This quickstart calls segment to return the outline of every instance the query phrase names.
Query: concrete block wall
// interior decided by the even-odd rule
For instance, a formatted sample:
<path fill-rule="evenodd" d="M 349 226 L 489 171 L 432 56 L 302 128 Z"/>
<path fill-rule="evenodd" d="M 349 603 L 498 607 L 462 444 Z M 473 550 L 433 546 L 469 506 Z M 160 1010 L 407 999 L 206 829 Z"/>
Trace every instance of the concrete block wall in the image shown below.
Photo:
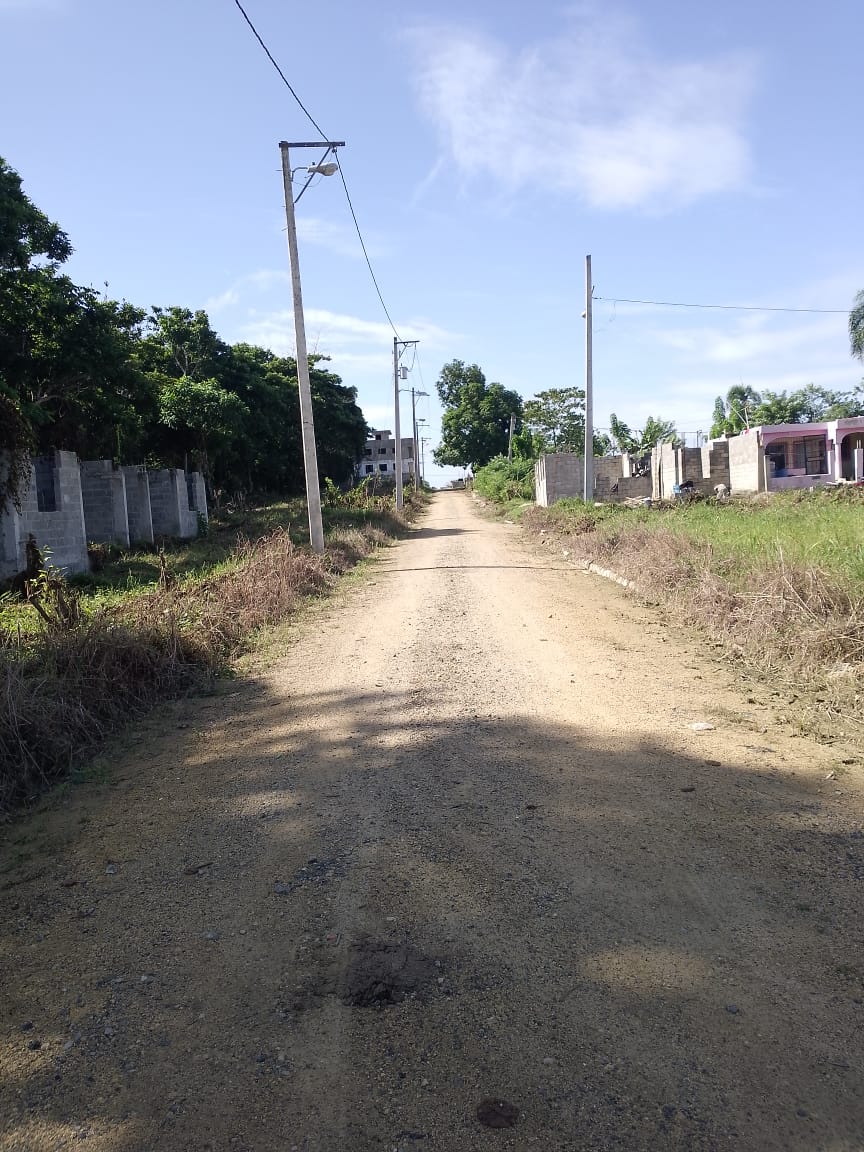
<path fill-rule="evenodd" d="M 164 469 L 148 472 L 152 521 L 154 537 L 166 536 L 182 538 L 188 536 L 188 497 L 185 481 L 185 475 L 181 469 Z"/>
<path fill-rule="evenodd" d="M 565 497 L 583 497 L 584 487 L 584 462 L 582 458 L 570 453 L 543 454 L 535 466 L 535 497 L 537 505 L 548 506 Z"/>
<path fill-rule="evenodd" d="M 187 485 L 189 505 L 196 515 L 201 515 L 205 521 L 209 520 L 205 479 L 200 472 L 194 472 L 187 475 Z"/>
<path fill-rule="evenodd" d="M 754 429 L 730 438 L 728 442 L 730 487 L 732 492 L 757 492 L 765 490 L 765 478 L 764 455 L 758 430 Z"/>
<path fill-rule="evenodd" d="M 154 543 L 154 537 L 150 497 L 150 489 L 147 470 L 142 466 L 124 466 L 122 470 L 125 481 L 129 539 L 131 544 L 140 543 Z"/>
<path fill-rule="evenodd" d="M 123 471 L 115 468 L 111 460 L 82 461 L 80 465 L 83 504 L 86 534 L 89 541 L 100 543 L 114 543 L 129 547 L 130 538 L 125 479 Z"/>
<path fill-rule="evenodd" d="M 710 478 L 712 488 L 719 484 L 724 484 L 731 488 L 729 464 L 729 442 L 724 438 L 703 443 L 701 450 L 703 475 Z"/>
<path fill-rule="evenodd" d="M 2 556 L 0 560 L 0 578 L 7 579 L 26 568 L 26 545 L 29 534 L 33 535 L 39 548 L 52 565 L 68 573 L 86 572 L 89 568 L 80 474 L 77 456 L 72 452 L 56 451 L 46 462 L 46 471 L 50 471 L 53 482 L 54 511 L 40 511 L 37 498 L 35 466 L 31 468 L 31 482 L 22 498 L 20 512 L 8 507 L 0 517 L 0 539 L 2 543 Z"/>

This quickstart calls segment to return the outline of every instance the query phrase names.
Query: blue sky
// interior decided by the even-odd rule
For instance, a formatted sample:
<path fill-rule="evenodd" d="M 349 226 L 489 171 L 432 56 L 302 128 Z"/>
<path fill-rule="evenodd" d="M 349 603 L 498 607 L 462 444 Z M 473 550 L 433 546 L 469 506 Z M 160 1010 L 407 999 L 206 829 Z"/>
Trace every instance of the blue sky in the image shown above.
<path fill-rule="evenodd" d="M 678 0 L 583 4 L 374 0 L 290 4 L 275 0 L 243 0 L 247 11 L 313 116 L 333 138 L 347 141 L 340 158 L 382 291 L 401 338 L 422 341 L 410 383 L 431 393 L 441 364 L 455 357 L 480 364 L 488 376 L 529 397 L 540 389 L 584 382 L 584 256 L 593 254 L 595 301 L 595 423 L 603 428 L 611 411 L 637 427 L 649 413 L 673 419 L 682 433 L 708 429 L 714 397 L 740 381 L 759 388 L 854 387 L 863 371 L 849 354 L 845 315 L 726 312 L 611 303 L 611 298 L 847 310 L 864 282 L 864 164 L 860 144 L 860 5 L 849 0 L 813 5 L 765 0 L 708 7 Z M 294 350 L 277 141 L 315 139 L 315 134 L 257 45 L 232 0 L 0 0 L 0 152 L 21 174 L 28 194 L 68 231 L 76 248 L 71 275 L 136 303 L 205 307 L 223 338 Z M 369 423 L 392 428 L 391 330 L 370 282 L 338 177 L 311 186 L 297 209 L 308 340 L 357 391 Z M 436 434 L 440 413 L 434 397 L 420 406 Z"/>

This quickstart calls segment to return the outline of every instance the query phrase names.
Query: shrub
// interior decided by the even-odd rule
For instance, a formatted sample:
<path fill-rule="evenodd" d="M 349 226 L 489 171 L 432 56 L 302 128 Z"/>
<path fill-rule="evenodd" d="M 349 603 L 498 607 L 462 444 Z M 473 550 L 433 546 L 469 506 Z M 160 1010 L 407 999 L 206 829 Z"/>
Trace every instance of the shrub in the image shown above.
<path fill-rule="evenodd" d="M 518 457 L 509 462 L 505 456 L 497 456 L 486 465 L 475 472 L 474 487 L 480 494 L 497 503 L 504 503 L 513 500 L 533 501 L 535 496 L 534 473 L 534 462 Z"/>

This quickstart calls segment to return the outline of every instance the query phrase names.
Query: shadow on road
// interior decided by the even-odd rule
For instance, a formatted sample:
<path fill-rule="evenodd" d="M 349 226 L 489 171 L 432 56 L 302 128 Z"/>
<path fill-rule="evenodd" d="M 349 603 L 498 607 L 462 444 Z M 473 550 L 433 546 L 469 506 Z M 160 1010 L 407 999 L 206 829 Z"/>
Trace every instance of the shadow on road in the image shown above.
<path fill-rule="evenodd" d="M 443 725 L 429 720 L 421 697 L 389 688 L 359 688 L 351 699 L 303 693 L 287 700 L 258 683 L 201 706 L 193 731 L 148 729 L 147 743 L 117 765 L 118 787 L 79 793 L 53 819 L 42 857 L 17 865 L 4 847 L 0 962 L 4 971 L 0 1148 L 49 1149 L 85 1130 L 102 1149 L 335 1149 L 347 1130 L 351 1152 L 383 1148 L 473 1149 L 490 1146 L 473 1113 L 479 1095 L 500 1093 L 523 1111 L 509 1148 L 849 1150 L 861 1145 L 863 1055 L 860 951 L 848 951 L 848 925 L 860 925 L 864 843 L 856 826 L 826 835 L 819 827 L 822 800 L 812 784 L 777 771 L 674 754 L 631 733 L 614 750 L 597 746 L 586 729 L 469 715 Z M 332 975 L 362 935 L 406 940 L 439 963 L 440 982 L 398 1007 L 364 1011 L 336 999 Z M 207 740 L 214 724 L 231 736 L 213 750 Z M 330 713 L 334 725 L 311 727 L 308 718 Z"/>

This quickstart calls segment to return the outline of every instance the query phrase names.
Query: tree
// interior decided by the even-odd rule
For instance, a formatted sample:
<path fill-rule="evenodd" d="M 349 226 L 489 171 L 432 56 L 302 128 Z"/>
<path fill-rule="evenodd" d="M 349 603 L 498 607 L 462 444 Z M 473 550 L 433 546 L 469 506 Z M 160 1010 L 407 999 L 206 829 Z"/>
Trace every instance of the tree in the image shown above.
<path fill-rule="evenodd" d="M 542 452 L 552 452 L 567 451 L 581 453 L 584 449 L 585 423 L 585 390 L 576 387 L 548 389 L 540 392 L 523 406 L 523 421 L 541 441 L 543 445 Z"/>
<path fill-rule="evenodd" d="M 135 397 L 142 380 L 130 360 L 143 314 L 131 306 L 100 298 L 93 289 L 76 286 L 59 268 L 73 250 L 66 234 L 33 205 L 22 191 L 20 177 L 0 159 L 0 380 L 17 413 L 16 429 L 34 449 L 44 451 L 58 445 L 77 451 L 112 455 L 119 426 L 132 420 Z M 6 451 L 13 450 L 7 427 Z"/>
<path fill-rule="evenodd" d="M 194 453 L 200 470 L 212 485 L 212 459 L 219 447 L 241 432 L 243 416 L 247 413 L 246 407 L 236 395 L 221 387 L 216 379 L 196 380 L 182 375 L 179 379 L 165 378 L 159 397 L 159 410 L 160 422 L 175 434 L 178 452 L 183 456 L 182 462 L 185 467 L 187 453 Z"/>
<path fill-rule="evenodd" d="M 67 235 L 38 209 L 23 192 L 20 176 L 0 156 L 0 274 L 28 269 L 40 257 L 55 265 L 65 262 L 72 253 L 72 247 Z"/>
<path fill-rule="evenodd" d="M 856 294 L 854 305 L 849 318 L 849 332 L 852 355 L 857 359 L 864 360 L 864 290 Z"/>
<path fill-rule="evenodd" d="M 649 416 L 642 429 L 633 430 L 617 418 L 613 412 L 610 416 L 610 429 L 613 441 L 619 452 L 637 456 L 647 455 L 656 444 L 677 440 L 677 432 L 673 422 Z"/>
<path fill-rule="evenodd" d="M 516 432 L 522 429 L 522 399 L 515 391 L 507 390 L 499 383 L 487 384 L 484 373 L 476 364 L 467 366 L 462 361 L 454 360 L 443 367 L 435 387 L 444 407 L 441 442 L 433 455 L 437 464 L 464 467 L 470 465 L 475 469 L 481 467 L 494 457 L 507 451 L 511 415 L 516 415 Z"/>
<path fill-rule="evenodd" d="M 760 395 L 752 386 L 741 384 L 730 387 L 726 398 L 718 397 L 715 401 L 712 427 L 710 433 L 711 439 L 739 433 L 755 423 L 752 417 L 753 412 L 762 399 Z"/>

